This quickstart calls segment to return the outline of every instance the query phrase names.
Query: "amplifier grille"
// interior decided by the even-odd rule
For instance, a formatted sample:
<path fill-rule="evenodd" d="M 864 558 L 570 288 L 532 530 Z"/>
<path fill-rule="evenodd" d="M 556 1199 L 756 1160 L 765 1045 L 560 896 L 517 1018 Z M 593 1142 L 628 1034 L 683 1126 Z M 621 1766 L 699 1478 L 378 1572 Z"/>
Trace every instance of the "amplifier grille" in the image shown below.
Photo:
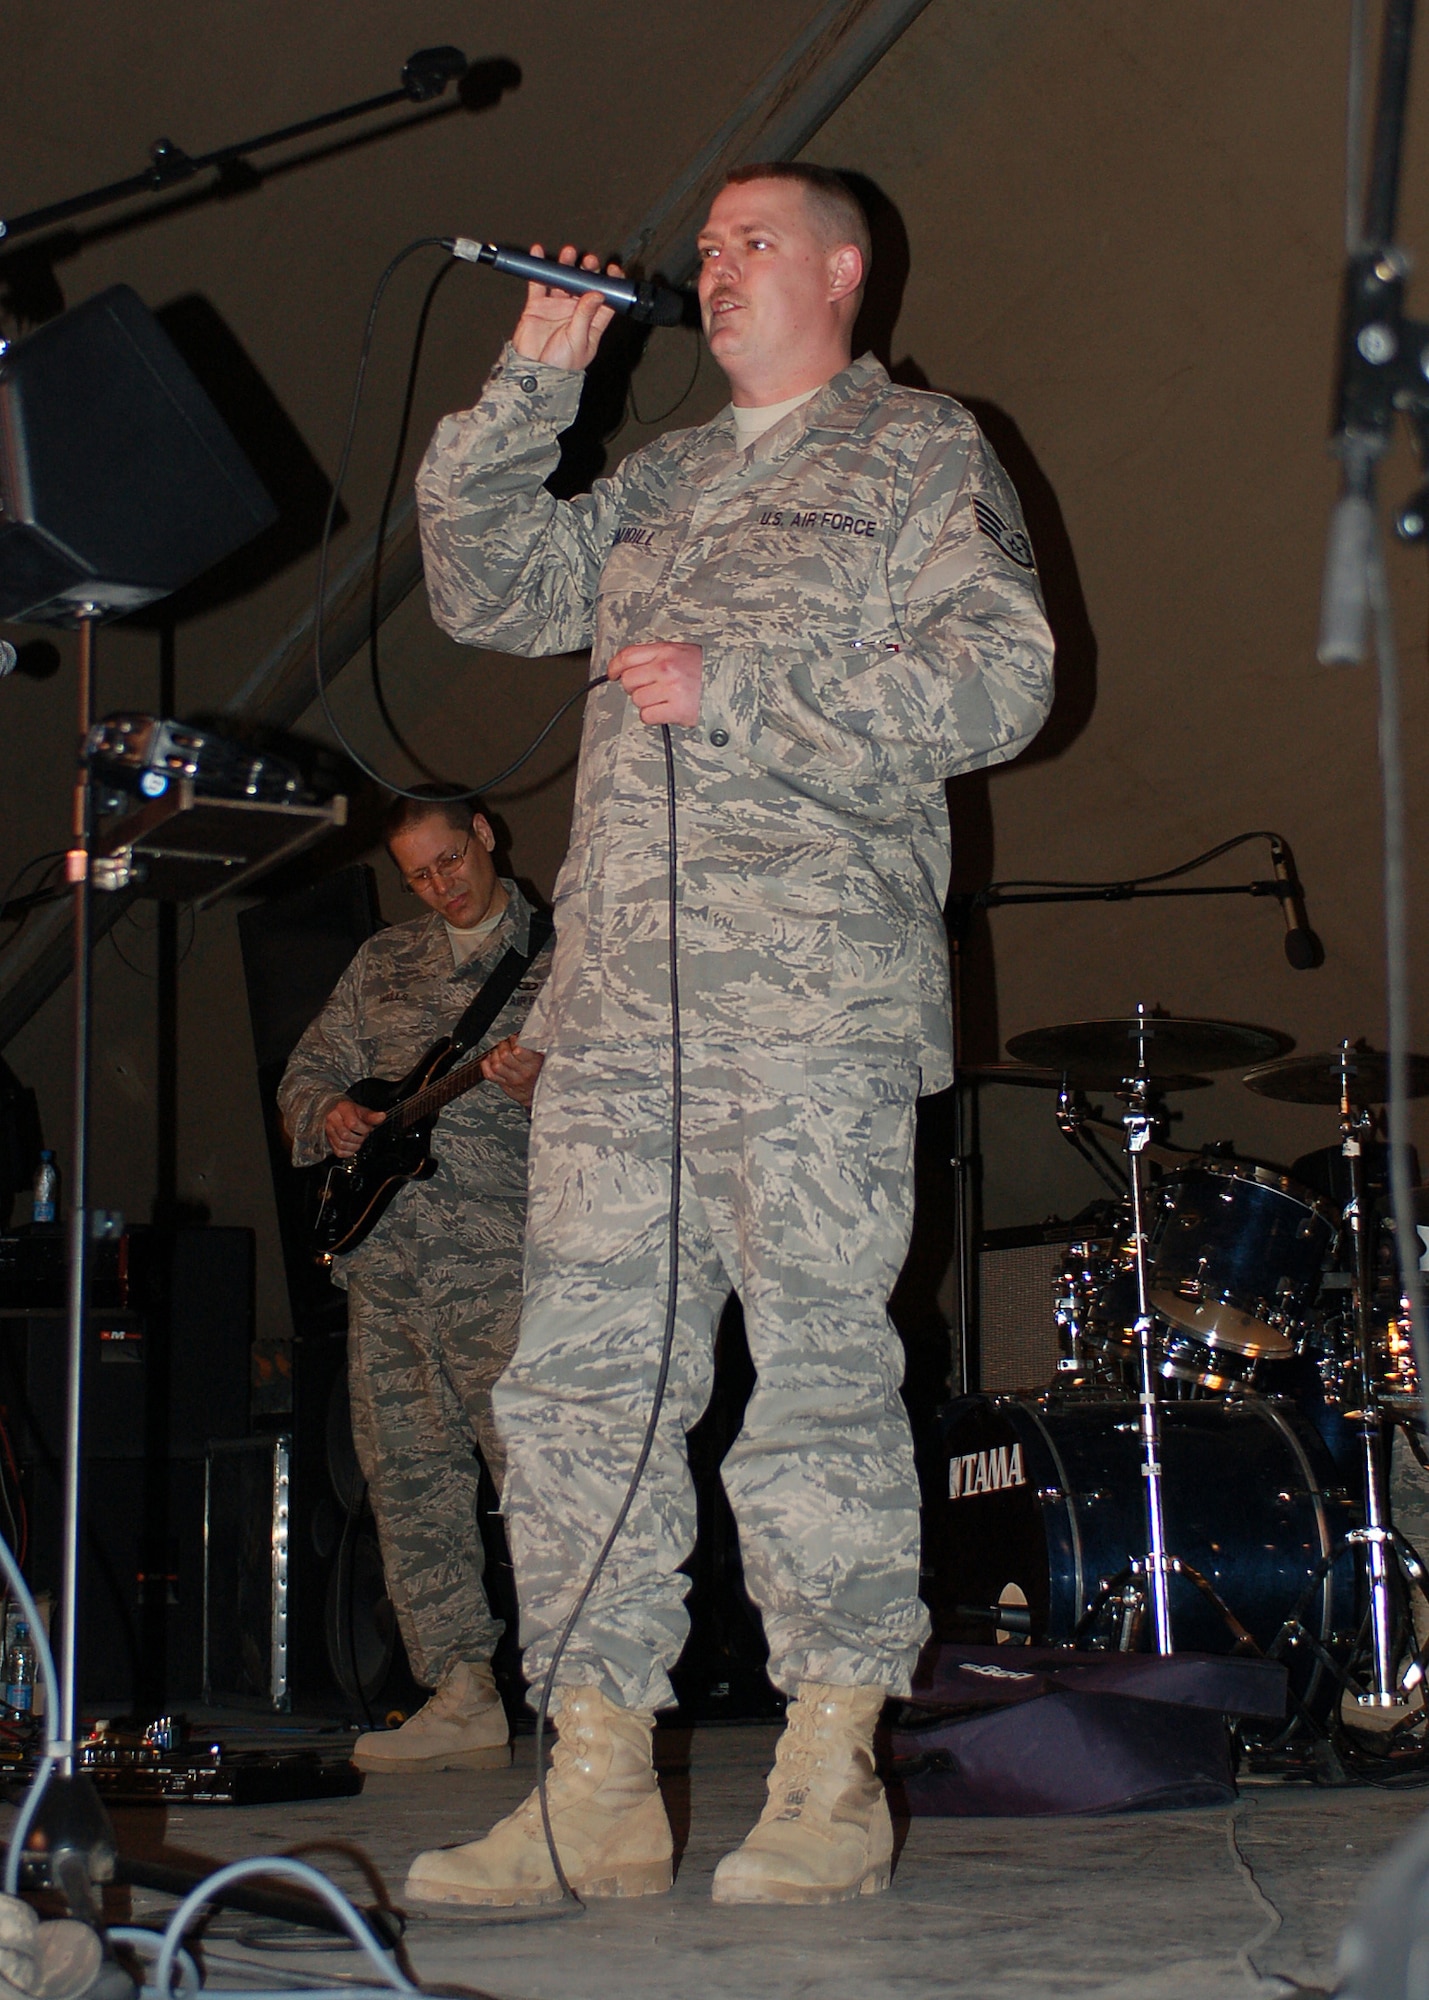
<path fill-rule="evenodd" d="M 1053 1311 L 1058 1281 L 1066 1256 L 1066 1241 L 984 1247 L 980 1256 L 979 1387 L 986 1392 L 1003 1393 L 1047 1387 L 1054 1375 L 1059 1353 L 1058 1331 Z"/>

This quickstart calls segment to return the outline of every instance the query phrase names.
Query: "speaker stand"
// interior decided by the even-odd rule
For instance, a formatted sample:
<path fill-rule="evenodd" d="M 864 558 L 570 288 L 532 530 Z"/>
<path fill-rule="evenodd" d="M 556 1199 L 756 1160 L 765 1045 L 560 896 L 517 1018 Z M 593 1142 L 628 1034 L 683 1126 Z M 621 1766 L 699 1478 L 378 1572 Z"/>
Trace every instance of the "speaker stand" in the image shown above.
<path fill-rule="evenodd" d="M 113 1879 L 117 1847 L 108 1815 L 89 1778 L 76 1770 L 75 1743 L 80 1536 L 82 1395 L 89 1255 L 88 1164 L 92 1023 L 91 843 L 93 812 L 87 741 L 92 722 L 96 623 L 103 614 L 99 606 L 87 602 L 78 608 L 78 762 L 73 805 L 72 844 L 66 855 L 66 876 L 73 893 L 73 1109 L 68 1230 L 67 1391 L 63 1476 L 64 1510 L 62 1587 L 59 1608 L 59 1713 L 48 1726 L 51 1772 L 27 1841 L 21 1878 L 25 1886 L 61 1888 L 73 1916 L 98 1928 L 99 1913 L 89 1885 Z"/>
<path fill-rule="evenodd" d="M 59 1656 L 60 1712 L 54 1724 L 64 1776 L 72 1777 L 74 1765 L 80 1541 L 82 1393 L 89 1254 L 88 1208 L 90 1099 L 92 1056 L 92 994 L 91 851 L 93 808 L 87 741 L 93 721 L 96 624 L 102 614 L 98 605 L 86 603 L 78 610 L 78 764 L 73 798 L 72 844 L 66 856 L 66 875 L 73 893 L 73 992 L 72 1109 L 67 1314 L 67 1393 L 63 1477 L 64 1512 L 62 1581 L 59 1608 Z"/>

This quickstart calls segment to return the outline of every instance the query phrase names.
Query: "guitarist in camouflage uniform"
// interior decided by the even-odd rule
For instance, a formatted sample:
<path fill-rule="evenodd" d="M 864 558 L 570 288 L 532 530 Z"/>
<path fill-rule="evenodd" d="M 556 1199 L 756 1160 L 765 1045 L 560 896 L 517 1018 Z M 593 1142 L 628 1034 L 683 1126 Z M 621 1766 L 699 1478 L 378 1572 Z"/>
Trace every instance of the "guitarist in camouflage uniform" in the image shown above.
<path fill-rule="evenodd" d="M 479 1452 L 499 1490 L 505 1453 L 492 1416 L 491 1389 L 514 1352 L 520 1307 L 529 1109 L 541 1058 L 517 1039 L 550 964 L 550 944 L 535 957 L 483 1039 L 482 1081 L 444 1108 L 432 1140 L 437 1172 L 403 1187 L 366 1239 L 332 1266 L 349 1295 L 349 1369 L 355 1446 L 373 1503 L 387 1583 L 414 1675 L 435 1694 L 402 1728 L 360 1736 L 353 1757 L 366 1770 L 403 1772 L 495 1766 L 509 1761 L 508 1727 L 489 1664 L 500 1630 L 486 1602 L 475 1510 Z M 457 1022 L 509 948 L 525 953 L 533 912 L 517 885 L 495 873 L 491 823 L 468 805 L 396 799 L 388 812 L 386 843 L 407 889 L 427 908 L 367 940 L 294 1050 L 278 1094 L 296 1165 L 353 1157 L 382 1117 L 346 1094 L 365 1076 L 400 1077 Z"/>

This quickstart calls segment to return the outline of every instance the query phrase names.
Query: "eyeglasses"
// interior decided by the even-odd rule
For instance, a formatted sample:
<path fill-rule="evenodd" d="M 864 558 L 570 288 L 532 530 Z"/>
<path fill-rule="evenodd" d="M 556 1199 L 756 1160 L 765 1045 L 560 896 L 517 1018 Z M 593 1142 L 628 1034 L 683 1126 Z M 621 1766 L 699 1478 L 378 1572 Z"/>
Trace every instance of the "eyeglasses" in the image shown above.
<path fill-rule="evenodd" d="M 412 894 L 421 894 L 452 877 L 459 870 L 469 848 L 471 837 L 469 833 L 460 849 L 452 851 L 435 859 L 430 865 L 416 870 L 410 875 L 401 876 L 404 886 Z"/>

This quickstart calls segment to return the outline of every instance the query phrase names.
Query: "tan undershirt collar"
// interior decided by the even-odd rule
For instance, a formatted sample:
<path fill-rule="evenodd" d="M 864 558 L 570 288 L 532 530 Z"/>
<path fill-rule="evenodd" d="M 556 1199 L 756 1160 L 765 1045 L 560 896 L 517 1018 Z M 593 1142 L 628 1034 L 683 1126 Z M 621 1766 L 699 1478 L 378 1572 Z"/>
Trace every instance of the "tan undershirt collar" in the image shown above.
<path fill-rule="evenodd" d="M 791 412 L 810 400 L 819 392 L 816 388 L 775 404 L 756 407 L 731 405 L 738 447 L 746 448 L 758 437 Z"/>
<path fill-rule="evenodd" d="M 459 967 L 479 951 L 482 941 L 494 932 L 506 914 L 507 906 L 504 902 L 502 908 L 476 926 L 465 929 L 456 927 L 443 920 L 451 946 L 455 966 Z"/>

